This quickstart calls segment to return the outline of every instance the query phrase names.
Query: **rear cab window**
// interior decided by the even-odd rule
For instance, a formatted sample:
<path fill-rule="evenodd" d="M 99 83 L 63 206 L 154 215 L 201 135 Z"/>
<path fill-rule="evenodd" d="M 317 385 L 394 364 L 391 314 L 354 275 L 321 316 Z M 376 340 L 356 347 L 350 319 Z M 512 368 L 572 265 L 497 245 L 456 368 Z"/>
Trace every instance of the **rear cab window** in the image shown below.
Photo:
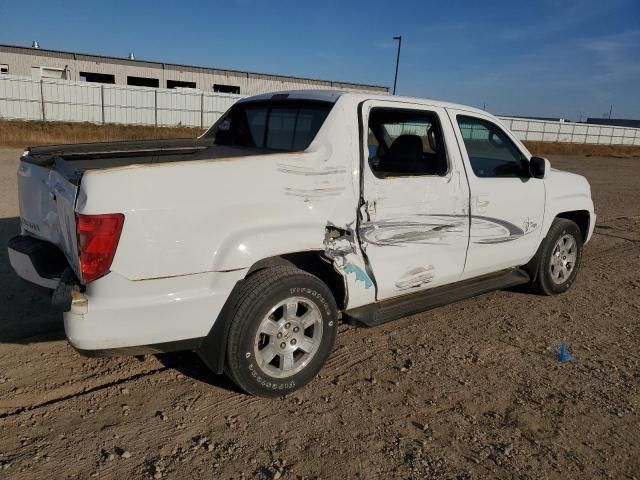
<path fill-rule="evenodd" d="M 310 145 L 320 129 L 334 104 L 329 102 L 310 100 L 289 100 L 279 101 L 267 100 L 269 101 L 240 102 L 234 105 L 203 137 L 208 138 L 213 138 L 216 145 L 233 146 L 263 149 L 277 151 L 303 151 Z"/>

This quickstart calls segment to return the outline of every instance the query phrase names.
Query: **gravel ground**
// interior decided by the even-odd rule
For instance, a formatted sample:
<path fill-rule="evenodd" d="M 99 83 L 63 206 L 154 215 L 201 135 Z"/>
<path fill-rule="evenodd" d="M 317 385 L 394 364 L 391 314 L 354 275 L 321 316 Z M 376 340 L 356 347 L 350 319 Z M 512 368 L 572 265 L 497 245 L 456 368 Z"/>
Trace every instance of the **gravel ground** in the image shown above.
<path fill-rule="evenodd" d="M 65 341 L 60 317 L 48 311 L 47 301 L 20 282 L 12 273 L 3 247 L 0 251 L 0 478 L 354 478 L 640 478 L 640 367 L 639 363 L 640 269 L 640 158 L 551 157 L 554 166 L 587 175 L 591 183 L 599 217 L 595 235 L 585 252 L 582 271 L 571 291 L 554 299 L 515 292 L 497 292 L 370 329 L 341 326 L 335 351 L 320 376 L 306 388 L 283 399 L 267 400 L 239 394 L 223 377 L 211 376 L 193 353 L 127 358 L 89 359 L 79 356 Z M 15 179 L 18 149 L 0 149 L 0 239 L 3 243 L 18 230 Z M 553 355 L 560 340 L 568 340 L 578 361 L 560 364 Z"/>

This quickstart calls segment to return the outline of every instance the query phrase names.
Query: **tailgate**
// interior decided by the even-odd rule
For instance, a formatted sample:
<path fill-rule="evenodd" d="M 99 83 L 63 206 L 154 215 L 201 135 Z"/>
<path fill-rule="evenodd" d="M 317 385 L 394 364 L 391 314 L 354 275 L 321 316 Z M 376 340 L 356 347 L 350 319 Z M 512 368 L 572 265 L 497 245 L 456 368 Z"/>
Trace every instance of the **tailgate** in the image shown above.
<path fill-rule="evenodd" d="M 79 274 L 75 218 L 75 204 L 78 186 L 66 178 L 58 166 L 61 160 L 57 160 L 47 165 L 40 165 L 27 161 L 23 158 L 20 163 L 18 174 L 19 204 L 22 234 L 32 236 L 56 245 L 64 254 L 75 273 Z"/>

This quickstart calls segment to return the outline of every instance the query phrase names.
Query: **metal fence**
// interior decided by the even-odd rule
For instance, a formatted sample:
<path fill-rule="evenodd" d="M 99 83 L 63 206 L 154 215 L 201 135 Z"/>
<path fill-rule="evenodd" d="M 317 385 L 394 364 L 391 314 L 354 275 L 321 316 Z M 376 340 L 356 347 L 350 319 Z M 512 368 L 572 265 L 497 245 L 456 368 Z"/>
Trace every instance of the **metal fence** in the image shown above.
<path fill-rule="evenodd" d="M 556 142 L 565 143 L 592 144 L 619 145 L 640 145 L 640 129 L 579 123 L 538 120 L 508 117 L 499 117 L 502 123 L 514 133 L 517 138 L 524 141 Z"/>
<path fill-rule="evenodd" d="M 567 122 L 560 122 L 537 120 L 509 117 L 499 117 L 500 121 L 513 132 L 516 137 L 523 141 L 529 141 L 615 145 L 640 145 L 640 129 Z M 425 136 L 430 124 L 405 123 L 387 126 L 387 132 L 395 138 L 402 134 L 412 134 L 420 136 Z M 463 125 L 461 127 L 462 134 L 465 139 L 486 139 L 489 132 L 486 128 L 478 125 Z"/>
<path fill-rule="evenodd" d="M 90 83 L 48 79 L 39 80 L 9 75 L 0 75 L 0 119 L 38 120 L 49 121 L 78 121 L 143 125 L 207 127 L 214 123 L 233 103 L 243 97 L 239 95 L 205 92 L 187 89 L 166 89 Z M 618 145 L 640 145 L 640 129 L 567 122 L 560 122 L 509 117 L 500 117 L 501 122 L 521 140 L 530 141 Z"/>
<path fill-rule="evenodd" d="M 101 84 L 48 79 L 37 80 L 23 77 L 3 75 L 0 78 L 0 119 L 7 119 L 129 124 L 140 125 L 206 127 L 212 124 L 234 103 L 242 96 L 219 93 L 207 93 L 196 90 L 180 89 L 167 89 Z"/>

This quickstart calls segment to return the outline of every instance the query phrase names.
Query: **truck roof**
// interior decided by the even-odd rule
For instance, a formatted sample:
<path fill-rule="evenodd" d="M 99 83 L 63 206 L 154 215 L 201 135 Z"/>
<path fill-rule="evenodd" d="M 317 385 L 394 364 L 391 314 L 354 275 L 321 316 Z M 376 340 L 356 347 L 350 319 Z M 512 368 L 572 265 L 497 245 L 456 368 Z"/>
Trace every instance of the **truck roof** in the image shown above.
<path fill-rule="evenodd" d="M 361 93 L 339 90 L 319 90 L 310 89 L 308 90 L 286 90 L 261 94 L 244 98 L 239 102 L 266 100 L 282 98 L 304 100 L 310 100 L 325 101 L 335 103 L 341 97 L 349 97 L 353 99 L 357 102 L 368 100 L 391 100 L 399 102 L 411 103 L 419 105 L 425 105 L 436 106 L 444 108 L 454 108 L 479 113 L 487 114 L 488 113 L 476 108 L 460 104 L 416 97 L 398 96 L 385 94 Z"/>

